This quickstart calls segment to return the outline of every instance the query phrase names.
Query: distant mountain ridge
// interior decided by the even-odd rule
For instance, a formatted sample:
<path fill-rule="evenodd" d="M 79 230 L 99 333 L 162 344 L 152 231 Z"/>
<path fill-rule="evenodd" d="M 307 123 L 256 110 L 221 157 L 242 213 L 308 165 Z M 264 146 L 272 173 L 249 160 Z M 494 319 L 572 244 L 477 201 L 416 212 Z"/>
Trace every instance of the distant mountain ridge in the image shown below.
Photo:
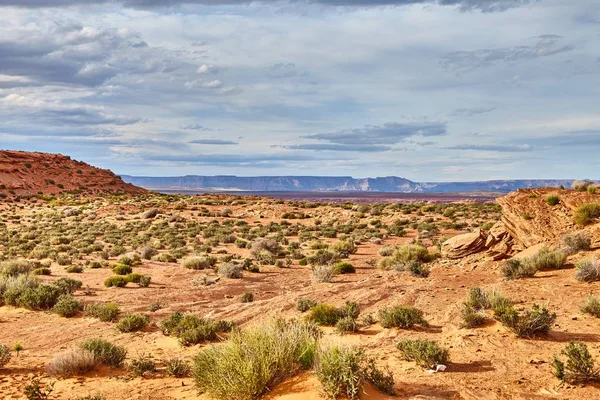
<path fill-rule="evenodd" d="M 204 176 L 196 175 L 190 175 L 175 177 L 149 177 L 120 175 L 125 182 L 151 190 L 175 190 L 246 191 L 291 191 L 324 192 L 342 191 L 347 192 L 379 192 L 402 193 L 447 193 L 481 191 L 506 193 L 521 188 L 558 187 L 562 185 L 569 188 L 574 180 L 503 180 L 464 182 L 415 182 L 401 177 L 391 176 L 385 177 L 367 178 L 312 176 L 271 176 L 241 177 L 230 175 Z"/>

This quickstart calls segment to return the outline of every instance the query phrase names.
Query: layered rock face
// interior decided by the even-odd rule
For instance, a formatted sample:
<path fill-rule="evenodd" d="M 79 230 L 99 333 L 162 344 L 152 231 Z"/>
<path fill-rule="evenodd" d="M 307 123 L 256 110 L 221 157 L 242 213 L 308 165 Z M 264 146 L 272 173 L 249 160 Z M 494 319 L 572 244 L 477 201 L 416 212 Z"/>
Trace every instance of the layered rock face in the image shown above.
<path fill-rule="evenodd" d="M 479 253 L 494 260 L 499 260 L 507 258 L 534 246 L 559 246 L 561 239 L 565 234 L 581 230 L 586 232 L 592 240 L 592 247 L 600 247 L 600 223 L 595 223 L 585 227 L 576 226 L 574 217 L 576 209 L 582 204 L 600 202 L 600 195 L 596 195 L 585 192 L 578 192 L 571 190 L 545 189 L 526 189 L 513 192 L 496 200 L 502 207 L 502 219 L 487 232 L 478 230 L 451 238 L 442 244 L 442 255 L 451 259 L 456 259 Z M 547 199 L 549 195 L 557 195 L 560 200 L 558 204 L 552 205 L 548 204 Z"/>
<path fill-rule="evenodd" d="M 16 196 L 43 194 L 55 194 L 66 191 L 74 191 L 87 194 L 112 193 L 142 193 L 146 190 L 121 181 L 122 179 L 109 170 L 93 167 L 83 162 L 73 160 L 69 157 L 59 154 L 17 151 L 0 151 L 0 194 L 3 199 Z"/>

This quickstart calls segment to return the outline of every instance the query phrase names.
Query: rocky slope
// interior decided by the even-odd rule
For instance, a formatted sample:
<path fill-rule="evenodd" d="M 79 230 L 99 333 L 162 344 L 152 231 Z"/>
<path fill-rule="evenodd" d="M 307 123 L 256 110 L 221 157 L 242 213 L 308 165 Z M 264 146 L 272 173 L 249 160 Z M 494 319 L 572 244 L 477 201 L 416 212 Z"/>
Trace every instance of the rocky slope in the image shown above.
<path fill-rule="evenodd" d="M 550 188 L 518 190 L 496 200 L 502 207 L 502 219 L 487 232 L 481 230 L 456 236 L 443 243 L 441 252 L 447 257 L 453 259 L 459 259 L 469 255 L 484 252 L 494 260 L 505 258 L 537 245 L 546 245 L 550 247 L 556 247 L 560 245 L 561 239 L 566 233 L 584 231 L 591 237 L 593 248 L 600 247 L 600 222 L 593 223 L 583 228 L 575 224 L 575 211 L 582 204 L 600 202 L 600 195 L 572 190 L 559 190 Z M 547 199 L 549 195 L 557 195 L 561 201 L 557 204 L 553 205 L 548 204 Z"/>
<path fill-rule="evenodd" d="M 249 177 L 227 176 L 205 176 L 191 175 L 176 177 L 148 177 L 121 175 L 124 181 L 149 189 L 212 190 L 269 191 L 345 191 L 368 192 L 413 193 L 447 193 L 472 191 L 493 192 L 507 193 L 520 188 L 553 187 L 565 186 L 569 188 L 573 180 L 514 180 L 467 182 L 415 182 L 404 178 L 392 176 L 388 177 L 368 178 L 311 176 L 271 176 Z"/>
<path fill-rule="evenodd" d="M 59 154 L 0 150 L 0 197 L 7 198 L 18 196 L 40 194 L 57 194 L 61 192 L 70 191 L 87 194 L 112 193 L 142 193 L 146 190 L 125 182 L 118 176 L 108 170 L 93 167 L 83 162 L 73 160 L 69 157 Z"/>

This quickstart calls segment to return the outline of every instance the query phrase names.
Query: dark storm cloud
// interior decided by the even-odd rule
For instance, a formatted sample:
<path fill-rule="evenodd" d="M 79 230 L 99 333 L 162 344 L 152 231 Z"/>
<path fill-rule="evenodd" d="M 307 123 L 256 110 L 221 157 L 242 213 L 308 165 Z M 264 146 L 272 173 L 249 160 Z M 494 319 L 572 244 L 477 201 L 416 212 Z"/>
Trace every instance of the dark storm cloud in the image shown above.
<path fill-rule="evenodd" d="M 397 6 L 417 4 L 435 4 L 458 7 L 461 11 L 479 10 L 485 12 L 503 11 L 507 9 L 535 3 L 539 0 L 308 0 L 304 2 L 330 6 L 354 6 L 359 7 L 382 6 Z M 139 8 L 168 7 L 186 4 L 217 5 L 248 4 L 253 2 L 246 0 L 0 0 L 0 6 L 11 6 L 36 8 L 49 7 L 59 7 L 75 5 L 105 4 L 116 3 L 128 7 Z M 256 3 L 273 3 L 275 0 L 263 0 Z M 295 3 L 302 2 L 291 0 Z"/>

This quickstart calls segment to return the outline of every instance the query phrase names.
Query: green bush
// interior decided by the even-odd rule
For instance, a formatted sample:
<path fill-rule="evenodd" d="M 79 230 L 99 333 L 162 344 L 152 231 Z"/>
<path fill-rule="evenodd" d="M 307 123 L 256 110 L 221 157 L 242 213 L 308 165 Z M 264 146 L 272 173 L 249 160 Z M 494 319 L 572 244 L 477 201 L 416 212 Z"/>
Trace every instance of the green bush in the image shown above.
<path fill-rule="evenodd" d="M 84 269 L 83 266 L 79 265 L 73 265 L 66 267 L 65 270 L 68 273 L 82 273 Z"/>
<path fill-rule="evenodd" d="M 546 335 L 550 330 L 552 325 L 556 319 L 556 313 L 550 313 L 548 309 L 534 304 L 531 310 L 526 310 L 520 313 L 512 307 L 505 310 L 499 317 L 500 322 L 514 332 L 517 337 L 523 337 L 530 338 L 542 335 Z"/>
<path fill-rule="evenodd" d="M 461 316 L 463 320 L 461 327 L 472 328 L 484 325 L 488 319 L 488 317 L 484 310 L 493 309 L 496 315 L 501 315 L 504 311 L 512 306 L 512 302 L 507 298 L 503 296 L 498 292 L 492 291 L 485 291 L 478 287 L 471 288 L 466 299 L 461 306 Z"/>
<path fill-rule="evenodd" d="M 27 288 L 20 294 L 16 300 L 16 305 L 31 310 L 50 310 L 56 303 L 62 294 L 60 289 L 54 285 L 41 285 L 35 288 Z"/>
<path fill-rule="evenodd" d="M 575 221 L 578 225 L 582 225 L 582 226 L 590 224 L 596 218 L 600 217 L 600 203 L 587 203 L 579 206 L 575 212 Z"/>
<path fill-rule="evenodd" d="M 560 203 L 560 199 L 558 195 L 553 194 L 547 196 L 546 199 L 547 204 L 551 206 L 554 206 Z"/>
<path fill-rule="evenodd" d="M 194 359 L 193 378 L 200 391 L 205 392 L 212 398 L 226 400 L 233 399 L 240 400 L 255 400 L 277 383 L 294 374 L 300 369 L 308 369 L 312 366 L 320 333 L 313 325 L 295 321 L 271 320 L 270 322 L 243 330 L 234 330 L 227 342 L 203 348 Z"/>
<path fill-rule="evenodd" d="M 122 264 L 117 264 L 112 267 L 113 272 L 118 275 L 127 275 L 131 273 L 132 272 L 132 268 L 128 265 Z"/>
<path fill-rule="evenodd" d="M 334 274 L 342 274 L 355 273 L 356 271 L 354 267 L 351 263 L 347 262 L 340 262 L 333 267 Z"/>
<path fill-rule="evenodd" d="M 579 383 L 591 381 L 598 381 L 600 378 L 600 372 L 595 367 L 595 363 L 588 349 L 586 344 L 582 342 L 572 341 L 561 351 L 560 355 L 567 357 L 566 365 L 556 354 L 553 359 L 552 364 L 555 370 L 554 375 L 563 381 L 571 383 Z"/>
<path fill-rule="evenodd" d="M 53 284 L 58 287 L 63 294 L 71 294 L 82 287 L 82 282 L 78 280 L 70 278 L 58 278 Z"/>
<path fill-rule="evenodd" d="M 525 262 L 530 263 L 538 270 L 545 270 L 562 269 L 566 262 L 567 258 L 567 254 L 562 251 L 550 251 L 548 248 L 544 247 L 535 255 L 525 261 Z"/>
<path fill-rule="evenodd" d="M 296 304 L 296 309 L 301 312 L 305 312 L 307 311 L 318 304 L 316 301 L 309 298 L 299 298 Z"/>
<path fill-rule="evenodd" d="M 116 327 L 120 332 L 124 333 L 131 332 L 135 332 L 144 329 L 148 325 L 150 321 L 150 316 L 143 314 L 133 314 L 120 318 L 116 325 Z"/>
<path fill-rule="evenodd" d="M 179 338 L 180 343 L 184 346 L 188 346 L 204 342 L 218 340 L 218 333 L 223 332 L 228 332 L 235 326 L 230 322 L 221 320 L 213 321 L 201 318 L 193 314 L 184 314 L 176 311 L 160 323 L 160 327 L 163 334 L 175 336 Z"/>
<path fill-rule="evenodd" d="M 125 347 L 117 346 L 103 339 L 88 339 L 79 346 L 83 351 L 88 351 L 93 354 L 96 361 L 103 364 L 116 368 L 121 367 L 124 360 L 127 354 Z"/>
<path fill-rule="evenodd" d="M 338 332 L 344 334 L 342 333 L 351 332 L 356 332 L 359 330 L 359 326 L 357 321 L 356 318 L 354 318 L 350 316 L 346 316 L 341 318 L 336 322 L 335 327 Z"/>
<path fill-rule="evenodd" d="M 79 301 L 78 301 L 70 295 L 61 295 L 55 305 L 53 306 L 52 311 L 60 316 L 68 318 L 76 316 L 83 308 L 83 304 Z"/>
<path fill-rule="evenodd" d="M 216 257 L 193 256 L 186 258 L 182 261 L 182 266 L 189 269 L 196 270 L 208 269 L 214 267 L 217 261 Z"/>
<path fill-rule="evenodd" d="M 314 323 L 318 325 L 331 326 L 335 326 L 339 319 L 343 317 L 341 310 L 334 306 L 322 303 L 311 308 L 307 317 L 307 320 Z"/>
<path fill-rule="evenodd" d="M 404 340 L 398 343 L 397 347 L 402 353 L 404 358 L 409 361 L 415 361 L 419 367 L 427 369 L 434 369 L 439 364 L 447 364 L 449 360 L 449 355 L 448 350 L 440 347 L 435 341 L 429 340 Z"/>
<path fill-rule="evenodd" d="M 428 326 L 427 322 L 424 318 L 424 313 L 420 310 L 413 307 L 405 306 L 393 306 L 395 307 L 386 308 L 379 310 L 378 314 L 380 323 L 383 328 L 391 328 L 395 327 L 405 329 L 410 329 L 415 325 Z"/>
<path fill-rule="evenodd" d="M 37 268 L 31 272 L 35 275 L 51 275 L 51 271 L 50 268 L 44 267 L 39 267 L 41 268 Z"/>
<path fill-rule="evenodd" d="M 243 294 L 242 292 L 241 299 L 242 303 L 246 303 L 253 302 L 254 300 L 253 294 L 250 292 L 244 292 Z"/>
<path fill-rule="evenodd" d="M 86 315 L 91 317 L 96 318 L 104 322 L 110 322 L 114 321 L 120 312 L 120 311 L 117 305 L 111 302 L 103 304 L 87 304 L 84 310 Z"/>
<path fill-rule="evenodd" d="M 105 280 L 104 285 L 107 287 L 123 287 L 127 285 L 128 281 L 125 277 L 119 275 L 115 275 L 110 277 Z"/>

